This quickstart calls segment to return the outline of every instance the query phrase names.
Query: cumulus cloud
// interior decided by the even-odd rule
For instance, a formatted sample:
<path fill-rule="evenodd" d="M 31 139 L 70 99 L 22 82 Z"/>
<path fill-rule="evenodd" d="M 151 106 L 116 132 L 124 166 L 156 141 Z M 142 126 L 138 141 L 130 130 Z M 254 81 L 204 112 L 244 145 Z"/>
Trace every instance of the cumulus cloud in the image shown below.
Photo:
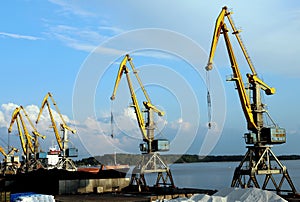
<path fill-rule="evenodd" d="M 0 127 L 9 129 L 8 128 L 10 124 L 13 112 L 20 105 L 18 105 L 14 103 L 7 103 L 1 105 L 0 116 Z M 49 132 L 49 127 L 51 124 L 49 113 L 45 108 L 42 114 L 40 122 L 37 126 L 38 130 L 41 134 L 46 134 L 48 130 Z M 34 105 L 30 105 L 26 106 L 23 106 L 27 115 L 28 115 L 29 120 L 34 124 L 36 120 L 40 110 L 38 106 Z M 22 116 L 27 129 L 30 130 L 28 131 L 33 130 L 29 124 L 28 120 L 25 117 L 25 113 L 21 111 Z M 52 109 L 53 116 L 56 121 L 60 120 L 60 116 L 59 115 L 56 111 Z M 66 123 L 70 123 L 72 121 L 65 115 L 63 115 L 63 117 L 66 122 Z M 16 121 L 12 127 L 13 131 L 17 131 Z"/>
<path fill-rule="evenodd" d="M 116 127 L 116 134 L 115 138 L 111 138 L 111 126 L 110 122 L 106 121 L 107 117 L 97 119 L 94 117 L 87 117 L 86 120 L 80 123 L 75 120 L 73 120 L 66 115 L 62 114 L 63 118 L 70 127 L 77 130 L 77 135 L 69 134 L 70 141 L 76 148 L 76 145 L 83 145 L 83 147 L 93 155 L 103 154 L 109 152 L 113 152 L 113 148 L 121 148 L 122 151 L 128 151 L 126 147 L 132 148 L 133 142 L 131 137 L 120 135 L 124 132 Z M 47 151 L 47 148 L 51 145 L 53 145 L 53 141 L 56 141 L 55 136 L 53 132 L 51 119 L 47 108 L 45 108 L 40 117 L 38 124 L 35 125 L 40 134 L 45 135 L 47 139 L 39 141 L 42 149 Z M 1 104 L 0 117 L 0 128 L 8 128 L 11 118 L 13 112 L 19 105 L 13 103 Z M 32 123 L 35 123 L 40 110 L 38 106 L 34 105 L 30 105 L 26 106 L 23 106 L 28 116 Z M 134 111 L 133 113 L 129 110 L 124 110 L 124 112 L 116 118 L 124 122 L 120 124 L 124 127 L 128 125 L 128 120 L 134 121 Z M 58 129 L 61 134 L 59 123 L 63 123 L 62 122 L 57 111 L 51 108 L 51 113 L 52 113 Z M 32 130 L 28 122 L 25 118 L 25 114 L 21 112 L 22 115 L 28 130 Z M 13 134 L 17 133 L 17 127 L 15 123 L 13 126 Z M 138 129 L 137 125 L 136 125 L 126 130 L 128 131 Z M 15 147 L 20 148 L 20 143 L 15 141 L 19 146 L 15 145 Z"/>
<path fill-rule="evenodd" d="M 77 133 L 69 135 L 70 143 L 71 144 L 81 149 L 79 153 L 88 151 L 93 156 L 107 153 L 111 153 L 115 151 L 127 153 L 138 153 L 139 149 L 138 145 L 142 142 L 142 137 L 140 129 L 138 125 L 134 109 L 130 108 L 126 108 L 119 114 L 114 114 L 114 124 L 111 126 L 110 117 L 108 114 L 104 114 L 103 117 L 88 117 L 81 123 L 63 114 L 63 116 L 66 122 L 71 128 L 76 129 Z M 51 127 L 51 121 L 48 110 L 45 108 L 42 113 L 39 121 L 37 125 L 35 125 L 40 134 L 45 135 L 47 139 L 39 141 L 41 146 L 42 150 L 47 151 L 47 148 L 56 142 L 55 136 Z M 170 129 L 174 132 L 175 130 L 179 131 L 181 137 L 184 133 L 188 134 L 192 124 L 180 118 L 173 122 L 168 123 L 163 117 L 155 116 L 155 121 L 156 127 L 155 134 L 158 134 L 162 131 L 170 131 Z M 12 113 L 18 105 L 13 103 L 1 104 L 0 117 L 0 128 L 7 128 L 10 122 Z M 35 123 L 40 110 L 38 106 L 34 105 L 26 105 L 28 106 L 23 106 L 27 113 L 30 120 Z M 61 120 L 59 115 L 53 108 L 51 110 L 61 136 L 62 138 L 62 134 L 59 127 Z M 13 127 L 14 135 L 17 131 L 16 123 Z M 29 130 L 31 130 L 31 126 L 27 125 Z M 114 135 L 112 139 L 112 128 Z M 164 134 L 166 138 L 169 134 Z M 21 149 L 20 146 L 14 146 Z"/>
<path fill-rule="evenodd" d="M 189 131 L 191 129 L 192 125 L 191 123 L 183 120 L 183 118 L 180 118 L 172 122 L 170 122 L 170 128 L 174 129 L 178 129 L 179 128 L 186 132 L 187 131 Z"/>
<path fill-rule="evenodd" d="M 2 115 L 1 122 L 1 127 L 9 127 L 10 122 L 13 111 L 18 107 L 20 107 L 16 104 L 12 103 L 8 103 L 6 104 L 2 104 L 1 107 L 1 111 L 0 111 Z"/>
<path fill-rule="evenodd" d="M 83 51 L 90 52 L 94 50 L 100 53 L 113 54 L 117 55 L 126 53 L 124 51 L 115 49 L 115 48 L 104 47 L 100 47 L 96 49 L 99 45 L 101 43 L 108 39 L 112 36 L 118 34 L 122 32 L 122 30 L 116 27 L 112 27 L 102 26 L 94 29 L 88 28 L 78 27 L 66 25 L 50 25 L 49 28 L 48 35 L 60 41 L 66 45 L 74 49 Z"/>
<path fill-rule="evenodd" d="M 87 11 L 83 9 L 78 5 L 73 2 L 68 2 L 61 0 L 50 0 L 48 1 L 54 4 L 59 5 L 61 8 L 60 12 L 64 14 L 74 14 L 79 16 L 88 17 L 97 16 L 94 13 Z"/>
<path fill-rule="evenodd" d="M 2 111 L 0 111 L 0 127 L 5 127 L 6 125 L 6 123 L 4 115 Z"/>

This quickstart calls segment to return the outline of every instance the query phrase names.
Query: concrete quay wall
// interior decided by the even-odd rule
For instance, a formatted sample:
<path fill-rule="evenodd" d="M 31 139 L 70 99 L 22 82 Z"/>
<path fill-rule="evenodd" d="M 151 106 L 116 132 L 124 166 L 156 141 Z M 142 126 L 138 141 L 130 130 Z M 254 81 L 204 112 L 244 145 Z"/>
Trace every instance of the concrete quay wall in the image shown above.
<path fill-rule="evenodd" d="M 129 186 L 130 178 L 110 178 L 108 179 L 85 179 L 65 180 L 59 180 L 59 193 L 57 193 L 61 195 L 66 194 L 75 194 L 80 193 L 78 194 L 93 193 L 97 193 L 112 192 L 119 191 L 125 187 Z"/>

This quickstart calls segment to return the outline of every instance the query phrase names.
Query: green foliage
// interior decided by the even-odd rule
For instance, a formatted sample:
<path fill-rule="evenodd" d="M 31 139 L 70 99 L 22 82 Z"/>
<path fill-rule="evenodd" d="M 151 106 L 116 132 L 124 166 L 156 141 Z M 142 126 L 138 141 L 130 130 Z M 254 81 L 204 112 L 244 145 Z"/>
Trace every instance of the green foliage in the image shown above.
<path fill-rule="evenodd" d="M 243 155 L 239 155 L 209 156 L 202 156 L 186 154 L 182 155 L 170 154 L 168 155 L 160 155 L 163 161 L 167 163 L 167 164 L 176 163 L 183 163 L 206 162 L 227 162 L 232 161 L 237 162 L 241 161 L 244 156 Z M 98 166 L 102 164 L 105 165 L 114 165 L 115 159 L 113 158 L 115 158 L 114 154 L 106 154 L 102 156 L 98 156 L 86 158 L 75 162 L 79 166 L 89 165 L 92 166 Z M 142 156 L 141 154 L 116 154 L 116 163 L 119 164 L 137 165 L 140 160 L 141 160 Z M 296 160 L 300 159 L 300 155 L 284 155 L 277 157 L 281 160 Z"/>
<path fill-rule="evenodd" d="M 93 157 L 88 157 L 90 158 L 85 158 L 81 160 L 79 160 L 75 162 L 77 166 L 84 166 L 88 165 L 93 166 L 98 166 L 99 164 L 99 162 Z"/>

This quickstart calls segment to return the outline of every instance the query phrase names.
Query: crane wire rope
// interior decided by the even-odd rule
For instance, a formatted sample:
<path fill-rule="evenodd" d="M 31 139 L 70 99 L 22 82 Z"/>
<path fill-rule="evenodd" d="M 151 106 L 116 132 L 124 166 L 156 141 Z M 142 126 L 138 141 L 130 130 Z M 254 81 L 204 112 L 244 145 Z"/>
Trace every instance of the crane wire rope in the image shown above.
<path fill-rule="evenodd" d="M 211 102 L 210 87 L 210 79 L 208 71 L 206 71 L 206 78 L 207 94 L 207 102 L 208 118 L 208 128 L 211 129 L 212 119 L 211 113 L 212 111 Z"/>
<path fill-rule="evenodd" d="M 6 145 L 7 147 L 7 151 L 9 151 L 10 147 L 10 138 L 8 133 L 8 140 L 6 141 L 5 142 L 4 138 L 0 137 L 0 141 L 2 142 L 0 145 Z"/>
<path fill-rule="evenodd" d="M 111 100 L 111 115 L 110 119 L 111 131 L 111 138 L 114 138 L 114 124 L 113 109 L 113 100 Z"/>
<path fill-rule="evenodd" d="M 0 142 L 3 142 L 1 143 L 7 145 L 7 141 L 4 140 L 4 138 L 0 137 Z M 0 145 L 1 145 L 1 144 L 0 143 Z"/>

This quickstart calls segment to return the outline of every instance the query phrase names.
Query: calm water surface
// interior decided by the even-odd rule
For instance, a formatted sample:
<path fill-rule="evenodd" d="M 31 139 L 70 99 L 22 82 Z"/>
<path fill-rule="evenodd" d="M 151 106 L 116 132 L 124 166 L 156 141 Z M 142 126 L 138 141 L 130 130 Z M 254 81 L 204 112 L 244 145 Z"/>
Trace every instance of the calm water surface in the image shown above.
<path fill-rule="evenodd" d="M 196 163 L 176 164 L 170 165 L 170 167 L 174 180 L 175 185 L 180 188 L 195 188 L 212 189 L 221 190 L 219 189 L 230 187 L 234 171 L 239 162 L 210 162 L 208 163 Z M 287 167 L 289 174 L 298 192 L 300 191 L 300 160 L 291 160 L 287 161 L 281 161 L 283 165 Z M 149 185 L 155 184 L 156 175 L 146 175 L 146 180 Z M 283 189 L 287 189 L 290 187 L 284 183 Z M 275 178 L 279 178 L 282 176 L 277 174 Z M 280 179 L 277 179 L 278 184 Z"/>

